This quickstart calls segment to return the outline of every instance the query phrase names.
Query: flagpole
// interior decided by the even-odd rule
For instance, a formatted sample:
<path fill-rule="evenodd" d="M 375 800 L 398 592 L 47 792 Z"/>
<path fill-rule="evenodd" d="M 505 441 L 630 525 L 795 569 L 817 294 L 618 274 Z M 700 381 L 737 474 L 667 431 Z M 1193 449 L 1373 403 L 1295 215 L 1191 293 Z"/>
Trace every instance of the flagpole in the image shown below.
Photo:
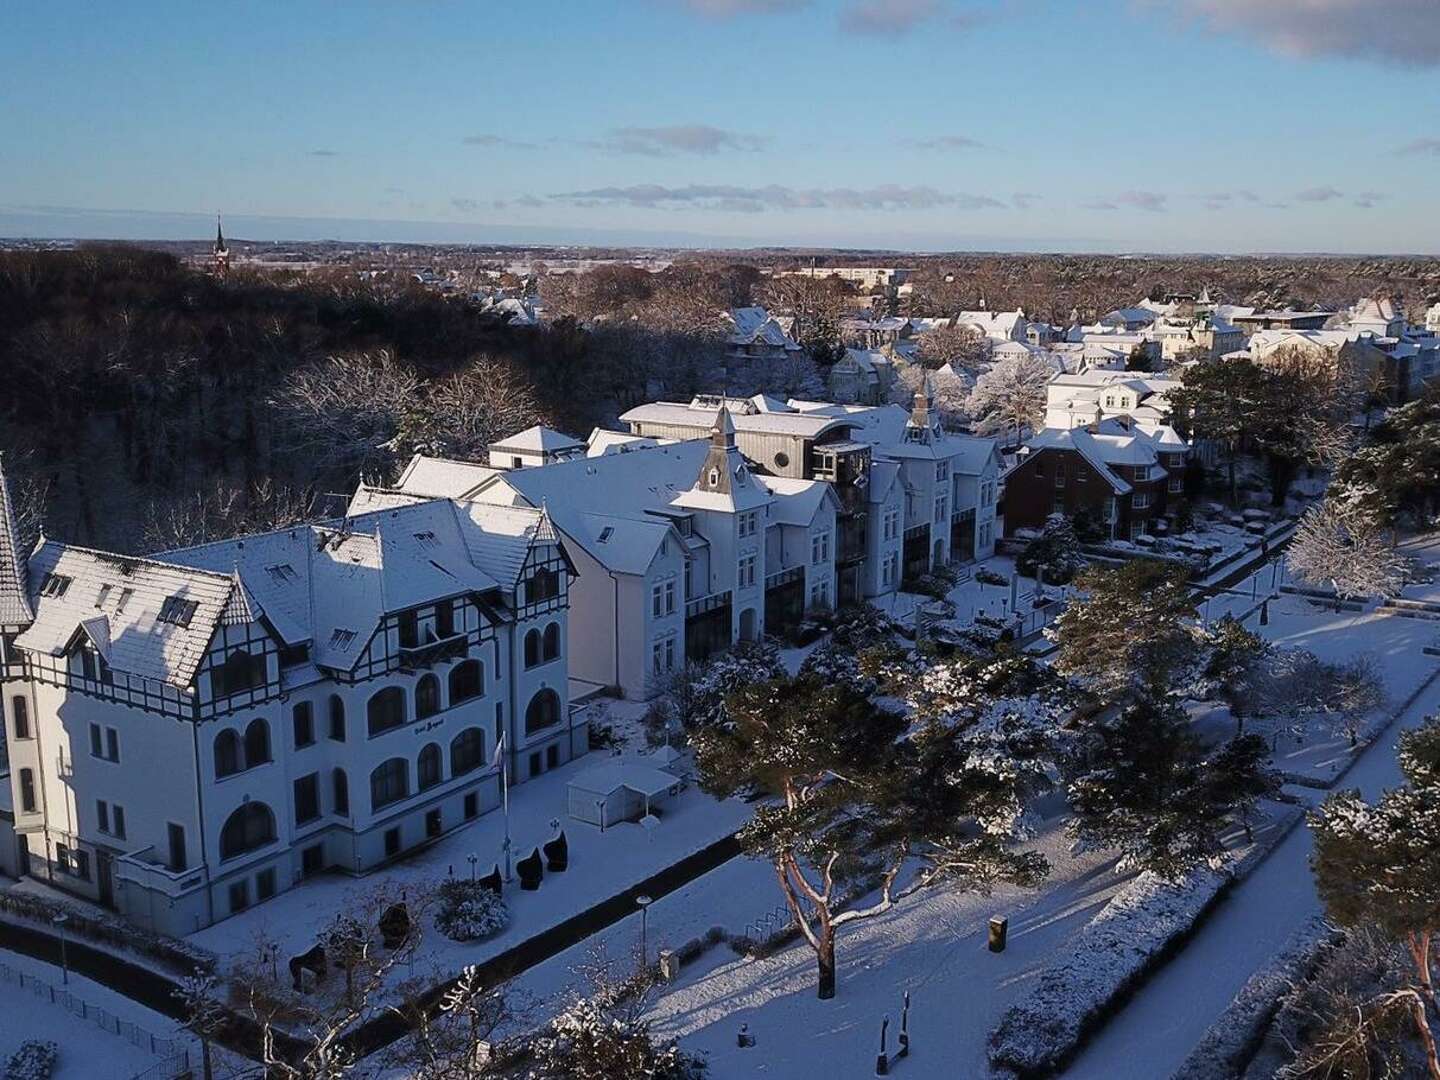
<path fill-rule="evenodd" d="M 504 859 L 504 881 L 509 883 L 512 879 L 510 822 L 510 813 L 508 795 L 508 754 L 505 750 L 502 736 L 501 748 L 502 792 L 504 820 L 504 839 L 503 843 Z"/>

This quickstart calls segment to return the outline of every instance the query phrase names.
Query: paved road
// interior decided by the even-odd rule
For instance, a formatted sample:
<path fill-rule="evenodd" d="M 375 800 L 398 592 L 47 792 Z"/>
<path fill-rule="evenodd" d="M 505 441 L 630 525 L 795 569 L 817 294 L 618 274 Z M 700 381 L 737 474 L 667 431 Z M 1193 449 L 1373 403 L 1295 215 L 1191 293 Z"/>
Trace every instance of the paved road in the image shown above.
<path fill-rule="evenodd" d="M 1302 825 L 1277 846 L 1268 858 L 1224 899 L 1188 945 L 1152 978 L 1102 1030 L 1064 1075 L 1069 1080 L 1162 1080 L 1173 1073 L 1207 1029 L 1218 1018 L 1250 975 L 1278 950 L 1303 921 L 1321 910 L 1307 862 L 1312 846 L 1311 831 Z M 1395 751 L 1397 734 L 1440 708 L 1440 679 L 1429 686 L 1397 722 L 1360 755 L 1337 788 L 1358 787 L 1370 799 L 1401 782 Z M 1296 791 L 1318 801 L 1324 793 Z"/>

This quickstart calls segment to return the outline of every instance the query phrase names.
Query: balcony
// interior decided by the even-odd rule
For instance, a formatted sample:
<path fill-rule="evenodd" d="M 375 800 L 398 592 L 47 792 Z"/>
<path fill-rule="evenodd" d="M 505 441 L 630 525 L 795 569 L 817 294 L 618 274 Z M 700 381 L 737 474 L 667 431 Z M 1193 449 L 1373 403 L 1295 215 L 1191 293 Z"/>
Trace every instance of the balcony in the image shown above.
<path fill-rule="evenodd" d="M 445 638 L 413 646 L 401 646 L 399 650 L 400 668 L 412 670 L 430 667 L 444 661 L 464 656 L 468 648 L 468 635 L 462 632 Z"/>
<path fill-rule="evenodd" d="M 202 885 L 206 876 L 203 867 L 191 867 L 178 871 L 171 869 L 153 845 L 133 852 L 117 856 L 114 861 L 116 877 L 120 880 L 132 882 L 144 888 L 176 898 Z"/>
<path fill-rule="evenodd" d="M 765 583 L 765 590 L 769 592 L 794 582 L 803 580 L 805 570 L 804 566 L 795 566 L 767 576 Z"/>
<path fill-rule="evenodd" d="M 704 615 L 723 607 L 730 605 L 732 601 L 732 593 L 729 589 L 702 597 L 687 601 L 685 610 L 686 618 L 691 619 Z"/>

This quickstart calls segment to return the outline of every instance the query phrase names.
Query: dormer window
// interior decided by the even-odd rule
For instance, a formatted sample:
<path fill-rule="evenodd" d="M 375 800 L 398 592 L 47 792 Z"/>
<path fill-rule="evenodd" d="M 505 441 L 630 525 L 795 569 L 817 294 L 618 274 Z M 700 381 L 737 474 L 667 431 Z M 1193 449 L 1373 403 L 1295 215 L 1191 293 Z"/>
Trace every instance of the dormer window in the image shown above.
<path fill-rule="evenodd" d="M 169 596 L 163 603 L 158 617 L 158 621 L 184 628 L 189 626 L 198 608 L 198 602 L 186 599 L 180 596 Z"/>
<path fill-rule="evenodd" d="M 709 470 L 707 483 L 711 488 L 719 486 L 720 473 L 718 469 L 713 468 Z M 68 578 L 66 580 L 68 585 Z"/>
<path fill-rule="evenodd" d="M 559 576 L 554 570 L 539 570 L 527 581 L 527 603 L 535 603 L 556 598 L 559 594 Z"/>
<path fill-rule="evenodd" d="M 61 597 L 65 595 L 73 579 L 69 576 L 53 573 L 45 574 L 40 587 L 40 595 L 48 597 Z"/>
<path fill-rule="evenodd" d="M 297 579 L 298 575 L 291 564 L 285 563 L 268 566 L 264 569 L 274 584 L 286 584 Z"/>

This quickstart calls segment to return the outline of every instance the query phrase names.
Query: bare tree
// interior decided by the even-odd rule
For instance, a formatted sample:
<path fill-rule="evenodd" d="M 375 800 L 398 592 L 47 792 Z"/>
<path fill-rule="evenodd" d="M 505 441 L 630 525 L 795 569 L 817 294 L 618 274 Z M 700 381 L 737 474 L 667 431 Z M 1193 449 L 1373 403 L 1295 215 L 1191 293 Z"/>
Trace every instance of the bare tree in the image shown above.
<path fill-rule="evenodd" d="M 983 434 L 1010 432 L 1016 445 L 1023 440 L 1025 431 L 1039 428 L 1043 422 L 1046 399 L 1046 387 L 1054 373 L 1044 361 L 1034 356 L 1026 355 L 1004 358 L 979 377 L 966 407 L 976 419 L 976 430 Z"/>
<path fill-rule="evenodd" d="M 197 490 L 187 495 L 164 497 L 151 501 L 146 510 L 142 534 L 144 550 L 151 553 L 178 549 L 250 533 L 278 530 L 313 520 L 320 510 L 320 501 L 314 490 L 293 488 L 267 479 L 246 488 L 220 481 L 208 489 Z"/>
<path fill-rule="evenodd" d="M 415 1080 L 468 1080 L 496 1075 L 501 1066 L 492 1040 L 500 1027 L 514 1019 L 504 987 L 488 987 L 476 966 L 467 966 L 432 1009 L 425 1001 L 412 998 L 396 1009 L 411 1031 L 410 1036 L 399 1044 L 389 1056 L 396 1067 L 410 1070 L 405 1074 Z"/>
<path fill-rule="evenodd" d="M 1381 525 L 1360 508 L 1328 499 L 1305 513 L 1285 556 L 1290 573 L 1312 586 L 1328 586 L 1335 591 L 1337 608 L 1342 597 L 1392 596 L 1403 585 L 1404 561 L 1390 546 Z"/>
<path fill-rule="evenodd" d="M 989 346 L 985 338 L 972 326 L 944 324 L 919 335 L 917 339 L 916 357 L 927 368 L 935 369 L 947 365 L 974 373 L 978 371 L 989 355 Z"/>

